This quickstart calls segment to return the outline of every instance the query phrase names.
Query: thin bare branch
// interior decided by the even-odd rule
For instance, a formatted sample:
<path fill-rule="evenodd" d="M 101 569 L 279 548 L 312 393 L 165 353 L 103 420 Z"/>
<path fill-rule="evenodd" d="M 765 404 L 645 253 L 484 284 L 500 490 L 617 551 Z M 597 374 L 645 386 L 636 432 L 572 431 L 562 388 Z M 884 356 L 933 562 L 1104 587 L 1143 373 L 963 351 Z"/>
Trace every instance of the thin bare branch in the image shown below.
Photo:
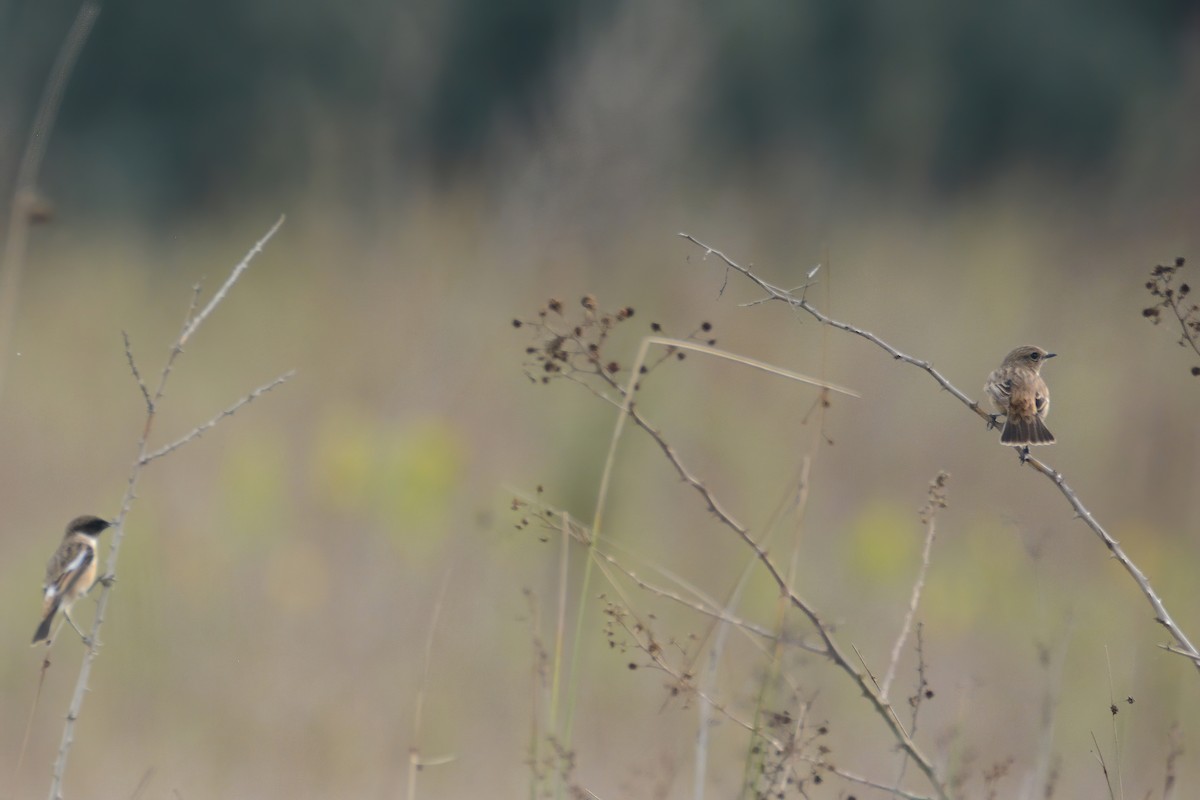
<path fill-rule="evenodd" d="M 867 778 L 837 767 L 824 761 L 809 759 L 805 759 L 811 763 L 843 779 L 853 783 L 883 791 L 890 795 L 910 800 L 933 800 L 928 796 L 911 793 Z"/>
<path fill-rule="evenodd" d="M 125 521 L 136 497 L 136 487 L 143 470 L 148 463 L 180 447 L 201 435 L 220 421 L 260 395 L 290 378 L 294 373 L 290 372 L 255 390 L 216 417 L 177 441 L 152 453 L 148 452 L 149 439 L 157 413 L 158 404 L 162 397 L 175 360 L 182 351 L 182 344 L 187 334 L 194 331 L 202 320 L 224 296 L 236 278 L 232 275 L 200 317 L 193 317 L 199 287 L 194 293 L 183 332 L 172 347 L 154 393 L 149 393 L 135 364 L 127 335 L 125 337 L 126 353 L 133 375 L 141 390 L 147 406 L 146 418 L 137 445 L 137 455 L 129 471 L 126 488 L 118 513 L 112 524 L 113 531 L 104 576 L 98 580 L 102 587 L 98 598 L 91 630 L 85 641 L 86 647 L 74 690 L 68 709 L 58 752 L 54 765 L 49 800 L 62 800 L 62 787 L 68 760 L 74 740 L 74 727 L 79 718 L 88 689 L 91 668 L 100 651 L 100 636 L 116 574 L 118 558 L 125 531 Z M 250 253 L 257 253 L 282 222 L 282 218 Z M 234 271 L 235 276 L 246 268 L 250 255 Z"/>
<path fill-rule="evenodd" d="M 149 403 L 150 410 L 146 418 L 146 426 L 143 432 L 143 439 L 147 439 L 155 417 L 155 412 L 158 403 L 161 399 L 176 360 L 183 353 L 182 338 L 190 325 L 198 305 L 202 286 L 199 282 L 193 285 L 191 296 L 181 329 L 180 335 L 171 346 L 161 371 L 158 384 Z"/>
<path fill-rule="evenodd" d="M 295 370 L 292 370 L 259 387 L 240 399 L 208 421 L 198 426 L 184 436 L 171 443 L 141 457 L 139 464 L 145 465 L 172 452 L 191 441 L 200 437 L 218 424 L 224 419 L 233 415 L 244 406 L 295 376 Z"/>
<path fill-rule="evenodd" d="M 1110 800 L 1116 800 L 1116 795 L 1113 786 L 1110 774 L 1094 732 L 1092 732 L 1091 736 L 1094 746 L 1093 754 L 1101 768 L 1106 784 Z"/>
<path fill-rule="evenodd" d="M 1050 479 L 1072 507 L 1075 513 L 1095 534 L 1136 583 L 1154 611 L 1156 620 L 1166 629 L 1175 641 L 1181 654 L 1191 659 L 1200 672 L 1200 652 L 1175 622 L 1155 590 L 1144 574 L 1122 549 L 1120 545 L 1097 521 L 1066 482 L 1064 476 L 1035 457 L 1027 457 L 1023 463 Z M 807 313 L 824 324 L 868 340 L 896 359 L 912 365 L 926 372 L 945 390 L 982 419 L 989 420 L 989 415 L 974 401 L 952 384 L 928 362 L 906 354 L 874 334 L 852 325 L 832 318 L 824 314 L 803 297 L 798 297 L 765 281 L 748 268 L 742 266 L 721 252 L 682 232 L 681 237 L 719 258 L 728 268 L 740 273 L 774 299 Z"/>
<path fill-rule="evenodd" d="M 265 246 L 280 228 L 286 219 L 285 215 L 281 215 L 272 227 L 248 252 L 241 262 L 237 264 L 225 282 L 218 290 L 199 314 L 191 317 L 179 338 L 178 346 L 185 346 L 190 338 L 203 323 L 224 298 L 230 289 L 249 266 L 254 257 L 261 252 Z"/>
<path fill-rule="evenodd" d="M 148 414 L 153 411 L 153 402 L 150 396 L 149 391 L 139 370 L 132 352 L 131 342 L 128 333 L 123 330 L 122 335 L 124 343 L 125 354 L 132 373 L 143 397 Z"/>
<path fill-rule="evenodd" d="M 1161 643 L 1157 646 L 1166 651 L 1192 660 L 1198 664 L 1200 664 L 1200 655 L 1194 655 L 1168 643 Z"/>
<path fill-rule="evenodd" d="M 703 243 L 686 233 L 679 233 L 681 237 L 704 249 L 706 253 L 717 256 L 729 267 L 740 273 L 768 294 L 770 298 L 807 312 L 824 324 L 864 338 L 880 347 L 895 359 L 915 366 L 927 372 L 945 389 L 985 420 L 990 418 L 978 405 L 954 386 L 932 366 L 931 362 L 921 360 L 902 352 L 872 333 L 827 316 L 802 297 L 797 297 L 789 291 L 766 282 L 749 269 L 738 264 L 723 253 Z"/>

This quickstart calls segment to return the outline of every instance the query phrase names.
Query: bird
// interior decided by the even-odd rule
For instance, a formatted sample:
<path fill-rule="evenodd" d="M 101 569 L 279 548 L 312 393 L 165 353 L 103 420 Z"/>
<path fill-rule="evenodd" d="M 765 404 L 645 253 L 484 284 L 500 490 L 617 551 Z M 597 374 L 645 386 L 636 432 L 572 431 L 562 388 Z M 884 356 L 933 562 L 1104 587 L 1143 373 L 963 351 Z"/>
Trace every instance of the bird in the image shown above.
<path fill-rule="evenodd" d="M 1015 446 L 1046 445 L 1055 443 L 1056 439 L 1044 423 L 1050 404 L 1050 395 L 1047 385 L 1039 372 L 1045 361 L 1058 355 L 1035 346 L 1022 346 L 1010 351 L 999 367 L 990 374 L 983 388 L 1000 414 L 992 415 L 991 427 L 996 425 L 996 417 L 1002 414 L 1006 418 L 999 438 L 1002 444 Z"/>
<path fill-rule="evenodd" d="M 75 518 L 67 526 L 61 543 L 47 564 L 44 586 L 44 599 L 42 619 L 33 637 L 32 645 L 49 639 L 51 625 L 57 612 L 61 609 L 66 619 L 81 637 L 86 638 L 70 618 L 69 609 L 74 602 L 89 591 L 96 580 L 97 566 L 96 547 L 100 533 L 112 525 L 109 521 L 93 515 L 84 515 Z"/>

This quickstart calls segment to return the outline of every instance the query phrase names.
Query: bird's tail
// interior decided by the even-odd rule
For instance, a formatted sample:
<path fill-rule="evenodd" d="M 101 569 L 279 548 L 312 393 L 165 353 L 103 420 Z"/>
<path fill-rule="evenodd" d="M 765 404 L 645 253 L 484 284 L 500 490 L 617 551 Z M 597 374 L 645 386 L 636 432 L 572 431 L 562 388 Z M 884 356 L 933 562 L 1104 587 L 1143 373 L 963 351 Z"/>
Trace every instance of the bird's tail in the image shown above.
<path fill-rule="evenodd" d="M 57 606 L 49 611 L 44 618 L 33 636 L 32 645 L 36 645 L 40 642 L 49 638 L 52 623 L 57 611 Z"/>
<path fill-rule="evenodd" d="M 1017 446 L 1026 445 L 1044 445 L 1053 444 L 1056 440 L 1054 436 L 1045 425 L 1041 417 L 1035 415 L 1029 418 L 1023 418 L 1007 417 L 1000 438 L 1001 443 Z"/>

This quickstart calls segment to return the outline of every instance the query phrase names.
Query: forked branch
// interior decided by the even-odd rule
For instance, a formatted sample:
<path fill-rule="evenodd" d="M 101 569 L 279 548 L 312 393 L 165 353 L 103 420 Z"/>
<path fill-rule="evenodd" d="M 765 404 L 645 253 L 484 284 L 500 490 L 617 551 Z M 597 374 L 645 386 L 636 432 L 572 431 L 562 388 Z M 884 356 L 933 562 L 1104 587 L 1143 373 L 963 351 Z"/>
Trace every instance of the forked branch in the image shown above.
<path fill-rule="evenodd" d="M 175 361 L 182 352 L 183 345 L 196 331 L 245 270 L 253 258 L 280 227 L 283 221 L 282 216 L 262 240 L 258 242 L 237 267 L 200 314 L 195 314 L 200 287 L 194 293 L 180 334 L 171 347 L 156 389 L 150 392 L 136 363 L 128 335 L 123 334 L 126 358 L 146 406 L 146 418 L 137 447 L 137 454 L 131 467 L 123 500 L 113 526 L 113 534 L 95 615 L 72 698 L 68 710 L 58 753 L 54 766 L 49 800 L 61 800 L 67 762 L 74 739 L 74 730 L 87 693 L 91 667 L 99 652 L 100 635 L 116 573 L 118 558 L 124 532 L 124 522 L 136 497 L 136 487 L 142 471 L 149 463 L 178 449 L 201 435 L 254 399 L 291 378 L 294 373 L 289 372 L 251 392 L 212 419 L 164 447 L 150 452 L 149 438 L 164 391 Z"/>

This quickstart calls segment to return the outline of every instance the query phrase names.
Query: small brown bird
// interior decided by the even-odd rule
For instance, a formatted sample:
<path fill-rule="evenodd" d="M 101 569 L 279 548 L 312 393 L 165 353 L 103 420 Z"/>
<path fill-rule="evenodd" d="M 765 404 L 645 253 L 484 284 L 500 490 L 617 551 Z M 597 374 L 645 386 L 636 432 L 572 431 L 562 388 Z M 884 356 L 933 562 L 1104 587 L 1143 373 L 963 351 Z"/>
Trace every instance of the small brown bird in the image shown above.
<path fill-rule="evenodd" d="M 69 616 L 70 606 L 91 588 L 96 579 L 97 566 L 96 547 L 99 535 L 110 526 L 110 522 L 95 516 L 85 515 L 73 519 L 68 525 L 61 543 L 47 564 L 44 588 L 43 618 L 33 637 L 33 645 L 49 638 L 51 625 L 57 611 L 61 608 L 65 617 L 74 629 L 83 636 Z"/>
<path fill-rule="evenodd" d="M 1044 361 L 1057 355 L 1035 346 L 1021 346 L 1010 352 L 999 367 L 990 374 L 984 388 L 998 412 L 1006 417 L 1000 438 L 1001 443 L 1014 446 L 1052 444 L 1057 440 L 1044 423 L 1050 404 L 1049 390 L 1039 371 Z"/>

